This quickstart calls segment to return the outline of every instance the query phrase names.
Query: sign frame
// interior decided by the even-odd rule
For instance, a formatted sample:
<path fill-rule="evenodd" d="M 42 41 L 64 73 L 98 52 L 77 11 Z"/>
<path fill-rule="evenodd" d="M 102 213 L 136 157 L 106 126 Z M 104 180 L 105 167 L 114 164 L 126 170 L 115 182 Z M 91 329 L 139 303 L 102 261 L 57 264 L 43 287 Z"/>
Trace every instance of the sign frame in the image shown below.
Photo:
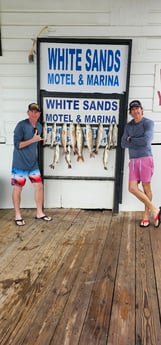
<path fill-rule="evenodd" d="M 37 43 L 37 99 L 43 110 L 43 96 L 50 95 L 69 94 L 69 86 L 72 93 L 78 96 L 109 99 L 111 98 L 120 99 L 120 105 L 118 131 L 118 145 L 116 151 L 116 166 L 115 170 L 116 172 L 114 181 L 115 181 L 113 210 L 114 214 L 119 212 L 119 203 L 122 203 L 122 189 L 123 177 L 124 155 L 124 151 L 121 147 L 121 138 L 125 124 L 127 120 L 127 113 L 130 77 L 131 60 L 132 40 L 130 39 L 114 39 L 66 38 L 38 38 Z M 108 54 L 109 61 L 113 61 L 109 67 L 110 62 L 108 62 L 108 69 L 113 66 L 113 72 L 116 64 L 116 71 L 118 70 L 117 59 L 119 54 L 118 51 L 125 53 L 126 57 L 126 64 L 124 63 L 121 72 L 123 74 L 125 79 L 122 83 L 123 87 L 119 88 L 117 82 L 114 82 L 111 87 L 102 86 L 102 84 L 100 89 L 97 81 L 92 89 L 85 85 L 81 89 L 79 85 L 66 85 L 60 93 L 60 86 L 58 88 L 53 79 L 53 86 L 49 85 L 49 88 L 42 80 L 46 78 L 49 73 L 49 64 L 48 60 L 50 60 L 50 67 L 53 73 L 57 72 L 54 67 L 62 68 L 62 64 L 58 64 L 56 55 L 51 55 L 56 53 L 59 45 L 61 47 L 65 46 L 64 50 L 59 49 L 59 59 L 61 60 L 65 55 L 60 56 L 60 53 L 65 54 L 69 53 L 71 46 L 75 47 L 74 52 L 77 56 L 78 61 L 69 64 L 72 69 L 73 81 L 75 76 L 78 76 L 77 70 L 73 71 L 74 67 L 82 72 L 83 69 L 81 65 L 82 61 L 85 61 L 83 56 L 81 60 L 81 54 L 89 58 L 89 54 L 93 55 L 92 68 L 97 70 L 94 76 L 99 73 L 98 66 L 104 66 L 98 60 L 98 56 L 105 53 Z M 44 151 L 43 147 L 40 143 L 39 152 L 39 161 L 43 179 L 61 178 L 65 179 L 65 176 L 59 177 L 61 176 L 44 176 L 44 158 L 43 160 Z M 86 77 L 86 72 L 83 71 L 83 80 L 88 80 Z M 48 45 L 48 58 L 43 56 L 47 50 Z M 40 119 L 43 124 L 43 112 Z M 48 66 L 44 67 L 44 60 Z M 68 64 L 63 60 L 67 68 Z M 97 78 L 93 76 L 93 80 L 97 80 Z M 119 80 L 119 76 L 115 79 L 112 80 Z M 107 72 L 108 71 L 103 71 L 102 75 Z M 67 178 L 72 180 L 73 176 Z M 85 179 L 91 179 L 90 176 Z M 69 81 L 66 76 L 66 81 Z M 97 52 L 97 48 L 98 46 L 98 55 Z M 77 176 L 76 179 L 80 180 Z M 75 56 L 74 54 L 73 61 L 74 60 Z M 111 60 L 109 59 L 113 56 Z"/>

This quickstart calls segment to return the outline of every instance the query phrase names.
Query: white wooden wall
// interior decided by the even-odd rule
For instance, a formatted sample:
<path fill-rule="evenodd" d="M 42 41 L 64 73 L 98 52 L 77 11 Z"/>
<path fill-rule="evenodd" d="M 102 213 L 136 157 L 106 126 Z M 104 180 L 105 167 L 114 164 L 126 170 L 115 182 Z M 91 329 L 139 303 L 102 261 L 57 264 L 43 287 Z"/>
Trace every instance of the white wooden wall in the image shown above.
<path fill-rule="evenodd" d="M 43 37 L 67 37 L 128 38 L 133 39 L 129 102 L 131 99 L 138 98 L 142 101 L 144 108 L 144 114 L 150 118 L 155 119 L 155 135 L 159 141 L 161 137 L 161 113 L 153 113 L 152 108 L 153 102 L 154 82 L 155 64 L 161 63 L 161 4 L 160 0 L 119 0 L 115 1 L 105 0 L 41 0 L 37 1 L 11 0 L 1 0 L 0 11 L 0 17 L 2 40 L 2 57 L 0 57 L 0 143 L 0 188 L 0 208 L 7 208 L 12 207 L 10 179 L 10 173 L 13 147 L 12 142 L 13 129 L 16 123 L 26 116 L 27 106 L 30 102 L 35 101 L 37 96 L 36 85 L 36 62 L 32 63 L 28 63 L 28 55 L 32 45 L 32 39 L 34 39 L 43 26 L 47 25 L 49 27 L 43 32 Z M 126 151 L 125 164 L 125 170 L 123 188 L 123 202 L 120 206 L 120 210 L 137 210 L 142 209 L 142 205 L 138 202 L 127 192 L 128 174 L 128 156 Z M 154 149 L 154 155 L 156 167 L 156 171 L 153 180 L 154 200 L 157 204 L 161 204 L 161 196 L 160 175 L 161 171 L 160 154 L 161 147 L 157 145 Z M 22 207 L 35 207 L 32 186 L 28 183 L 25 189 L 22 199 Z"/>

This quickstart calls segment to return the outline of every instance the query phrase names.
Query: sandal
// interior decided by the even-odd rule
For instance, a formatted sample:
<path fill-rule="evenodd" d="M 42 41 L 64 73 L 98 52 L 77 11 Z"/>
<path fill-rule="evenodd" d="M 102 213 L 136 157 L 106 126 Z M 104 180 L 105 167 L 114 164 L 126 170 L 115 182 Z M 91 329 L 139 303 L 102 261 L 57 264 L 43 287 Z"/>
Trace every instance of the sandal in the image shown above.
<path fill-rule="evenodd" d="M 21 218 L 22 219 L 15 219 L 15 224 L 18 226 L 24 226 L 25 225 L 25 221 Z"/>
<path fill-rule="evenodd" d="M 154 223 L 155 221 L 154 226 L 156 228 L 158 228 L 161 222 L 161 207 L 159 207 L 159 211 L 155 218 L 154 219 Z"/>
<path fill-rule="evenodd" d="M 53 219 L 49 216 L 43 215 L 45 216 L 39 217 L 35 217 L 35 219 L 40 220 L 46 221 L 47 222 L 52 220 Z"/>
<path fill-rule="evenodd" d="M 149 227 L 150 223 L 151 222 L 147 219 L 142 219 L 140 222 L 140 227 Z"/>

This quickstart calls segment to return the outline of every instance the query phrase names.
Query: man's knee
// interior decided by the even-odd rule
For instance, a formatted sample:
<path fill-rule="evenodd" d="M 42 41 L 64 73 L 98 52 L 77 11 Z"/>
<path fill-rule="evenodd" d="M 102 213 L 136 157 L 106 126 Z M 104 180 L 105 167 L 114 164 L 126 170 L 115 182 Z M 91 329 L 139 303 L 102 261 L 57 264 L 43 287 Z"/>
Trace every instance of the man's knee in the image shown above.
<path fill-rule="evenodd" d="M 39 183 L 34 183 L 35 190 L 39 191 L 40 192 L 44 191 L 43 190 L 43 186 L 42 182 L 37 182 Z"/>
<path fill-rule="evenodd" d="M 131 185 L 129 185 L 129 189 L 128 189 L 130 193 L 135 194 L 136 194 L 137 189 L 136 188 L 135 186 Z"/>

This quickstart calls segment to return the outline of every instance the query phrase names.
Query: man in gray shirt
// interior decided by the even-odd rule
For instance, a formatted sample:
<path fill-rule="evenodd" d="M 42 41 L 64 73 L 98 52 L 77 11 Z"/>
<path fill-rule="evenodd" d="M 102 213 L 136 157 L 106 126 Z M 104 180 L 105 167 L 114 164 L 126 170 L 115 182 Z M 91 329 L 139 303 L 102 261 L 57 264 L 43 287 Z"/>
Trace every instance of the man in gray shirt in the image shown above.
<path fill-rule="evenodd" d="M 141 102 L 138 100 L 133 100 L 129 106 L 129 111 L 133 119 L 125 125 L 124 132 L 121 140 L 121 144 L 122 148 L 128 148 L 130 161 L 129 162 L 129 191 L 133 194 L 144 204 L 145 208 L 142 220 L 140 222 L 140 227 L 147 227 L 150 225 L 149 214 L 150 210 L 152 214 L 154 219 L 154 226 L 159 227 L 161 220 L 161 209 L 152 204 L 152 199 L 151 180 L 153 173 L 154 169 L 154 165 L 151 146 L 152 140 L 153 139 L 154 123 L 153 121 L 143 116 L 143 108 Z M 143 190 L 141 190 L 138 185 L 141 181 Z"/>

